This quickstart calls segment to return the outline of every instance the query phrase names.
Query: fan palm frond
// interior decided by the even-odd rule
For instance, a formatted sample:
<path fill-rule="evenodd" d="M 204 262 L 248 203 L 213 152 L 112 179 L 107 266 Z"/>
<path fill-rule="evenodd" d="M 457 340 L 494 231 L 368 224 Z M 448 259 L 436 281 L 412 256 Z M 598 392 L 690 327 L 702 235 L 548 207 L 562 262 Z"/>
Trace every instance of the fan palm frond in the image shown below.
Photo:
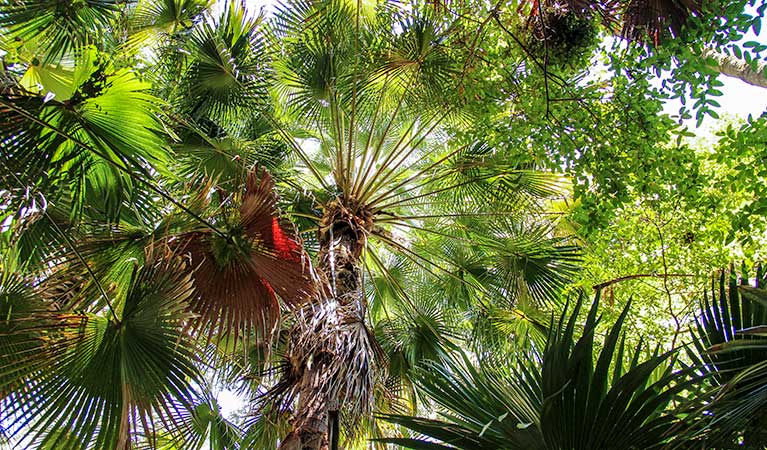
<path fill-rule="evenodd" d="M 767 323 L 767 292 L 762 287 L 766 280 L 760 266 L 756 274 L 756 287 L 749 286 L 747 270 L 742 272 L 740 282 L 734 270 L 721 272 L 718 282 L 712 280 L 711 295 L 705 294 L 699 305 L 699 313 L 693 333 L 697 354 L 692 354 L 702 373 L 707 376 L 714 389 L 700 397 L 705 400 L 705 405 L 698 405 L 698 418 L 691 426 L 694 434 L 711 446 L 726 448 L 743 437 L 749 446 L 763 446 L 767 441 L 760 431 L 767 418 L 762 412 L 767 400 L 767 387 L 762 380 L 767 366 L 767 342 L 763 328 Z"/>
<path fill-rule="evenodd" d="M 264 81 L 267 71 L 265 45 L 261 24 L 263 17 L 252 18 L 235 2 L 230 2 L 215 23 L 202 23 L 194 31 L 187 44 L 191 59 L 181 79 L 182 91 L 180 100 L 183 110 L 197 120 L 208 118 L 219 124 L 235 123 L 234 119 L 239 113 L 261 106 L 265 98 Z"/>
<path fill-rule="evenodd" d="M 661 448 L 672 438 L 670 433 L 678 421 L 673 415 L 665 413 L 666 406 L 691 383 L 684 371 L 675 373 L 672 353 L 656 354 L 643 362 L 639 360 L 640 349 L 628 353 L 623 343 L 622 326 L 629 309 L 629 304 L 611 328 L 599 351 L 595 352 L 595 331 L 597 323 L 598 296 L 589 312 L 580 338 L 575 338 L 576 323 L 581 306 L 582 296 L 569 317 L 567 311 L 553 324 L 544 349 L 538 350 L 504 367 L 487 361 L 479 370 L 466 358 L 464 362 L 434 363 L 419 373 L 417 382 L 437 404 L 444 408 L 443 419 L 429 419 L 397 415 L 384 415 L 385 419 L 432 438 L 387 438 L 382 441 L 419 449 L 539 448 L 544 449 L 570 448 L 588 450 L 596 448 L 611 449 L 638 449 Z"/>
<path fill-rule="evenodd" d="M 665 35 L 678 36 L 684 24 L 690 16 L 700 14 L 702 10 L 702 4 L 696 0 L 631 0 L 621 14 L 623 25 L 621 34 L 624 38 L 634 41 L 651 42 L 656 46 Z"/>
<path fill-rule="evenodd" d="M 3 1 L 0 5 L 0 26 L 15 38 L 17 45 L 32 45 L 45 53 L 44 62 L 53 62 L 81 47 L 97 42 L 109 32 L 120 9 L 120 2 L 116 0 L 100 0 L 52 2 L 37 0 L 26 0 L 22 2 L 12 1 Z"/>
<path fill-rule="evenodd" d="M 203 449 L 214 450 L 237 450 L 241 448 L 240 444 L 242 433 L 237 426 L 222 416 L 220 406 L 210 393 L 206 392 L 190 410 L 182 411 L 173 423 L 173 433 L 168 433 L 166 437 L 148 436 L 143 439 L 149 444 L 145 449 L 170 450 L 199 450 Z"/>
<path fill-rule="evenodd" d="M 196 24 L 202 20 L 204 14 L 212 5 L 212 1 L 208 0 L 143 0 L 138 2 L 129 17 L 129 28 L 130 36 L 127 43 L 128 47 L 134 50 L 142 48 L 162 49 L 173 39 L 185 33 L 189 33 Z"/>
<path fill-rule="evenodd" d="M 23 434 L 36 440 L 42 448 L 80 449 L 103 448 L 127 448 L 140 426 L 150 432 L 154 417 L 171 422 L 178 411 L 191 406 L 195 394 L 191 385 L 202 380 L 195 366 L 196 345 L 182 330 L 184 321 L 189 318 L 185 305 L 192 293 L 192 281 L 172 264 L 151 264 L 133 272 L 124 307 L 110 319 L 98 314 L 56 310 L 54 305 L 46 305 L 30 314 L 19 314 L 9 310 L 4 335 L 11 338 L 32 333 L 35 337 L 29 341 L 33 351 L 14 348 L 7 356 L 8 363 L 0 370 L 5 418 L 13 420 L 11 435 Z"/>
<path fill-rule="evenodd" d="M 114 219 L 118 216 L 124 200 L 135 190 L 134 177 L 147 174 L 148 166 L 162 171 L 168 152 L 162 137 L 164 130 L 158 119 L 160 101 L 147 93 L 149 86 L 138 79 L 135 74 L 125 69 L 116 70 L 94 49 L 85 49 L 80 55 L 71 79 L 72 87 L 68 97 L 51 100 L 41 95 L 19 94 L 4 97 L 0 102 L 0 120 L 3 124 L 2 133 L 3 146 L 1 159 L 9 170 L 3 176 L 11 186 L 21 189 L 34 186 L 34 190 L 55 196 L 56 191 L 65 192 L 70 196 L 74 216 L 78 215 L 84 204 L 98 205 L 107 217 Z"/>
<path fill-rule="evenodd" d="M 191 307 L 200 316 L 196 323 L 222 338 L 231 333 L 236 341 L 238 336 L 249 336 L 253 331 L 264 337 L 268 335 L 280 313 L 278 297 L 288 306 L 293 307 L 310 298 L 315 290 L 309 263 L 294 229 L 289 222 L 278 217 L 273 182 L 267 171 L 252 171 L 248 174 L 244 192 L 232 194 L 239 207 L 234 213 L 227 236 L 220 236 L 205 230 L 180 237 L 180 250 L 190 258 L 196 294 Z"/>

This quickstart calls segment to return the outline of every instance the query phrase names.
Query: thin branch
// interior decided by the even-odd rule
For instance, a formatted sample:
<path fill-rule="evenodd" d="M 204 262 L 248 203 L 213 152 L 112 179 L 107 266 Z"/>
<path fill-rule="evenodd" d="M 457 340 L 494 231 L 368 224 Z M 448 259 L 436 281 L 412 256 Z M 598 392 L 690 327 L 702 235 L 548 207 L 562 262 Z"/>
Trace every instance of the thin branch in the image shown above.
<path fill-rule="evenodd" d="M 470 65 L 473 60 L 476 53 L 476 50 L 479 39 L 484 30 L 485 26 L 493 19 L 494 15 L 498 14 L 499 9 L 505 0 L 499 0 L 493 7 L 486 18 L 481 22 L 477 28 L 477 31 L 471 44 L 469 54 L 465 60 L 463 68 L 457 85 L 459 92 L 464 84 L 464 79 Z"/>
<path fill-rule="evenodd" d="M 668 268 L 665 245 L 662 231 L 658 221 L 653 221 L 657 231 L 661 247 L 661 254 L 664 273 L 663 284 L 664 289 L 667 296 L 669 313 L 674 321 L 676 326 L 675 332 L 671 343 L 671 347 L 674 348 L 676 344 L 676 341 L 681 330 L 681 323 L 679 318 L 673 308 L 673 300 L 671 292 L 668 286 Z"/>
<path fill-rule="evenodd" d="M 542 69 L 546 71 L 545 65 L 538 60 L 526 47 L 519 38 L 515 35 L 507 28 L 503 24 L 500 20 L 500 12 L 499 12 L 493 16 L 493 17 L 501 29 L 512 38 L 515 42 L 532 61 Z M 560 77 L 552 75 L 552 78 L 557 81 L 558 81 L 561 86 L 567 85 L 567 81 Z"/>
<path fill-rule="evenodd" d="M 619 277 L 605 282 L 594 285 L 593 288 L 596 292 L 604 288 L 620 282 L 636 279 L 645 278 L 658 278 L 665 279 L 671 277 L 684 277 L 688 278 L 695 277 L 695 274 L 670 273 L 658 274 L 656 273 L 649 274 L 636 274 Z"/>
<path fill-rule="evenodd" d="M 546 33 L 546 26 L 544 22 L 541 1 L 537 2 L 538 10 L 538 17 L 544 37 L 543 41 L 544 45 L 544 65 L 543 70 L 545 90 L 546 108 L 546 119 L 551 115 L 550 110 L 550 100 L 548 76 L 549 51 Z"/>
<path fill-rule="evenodd" d="M 93 280 L 104 300 L 113 317 L 117 324 L 121 322 L 110 302 L 109 297 L 99 280 L 71 239 L 58 225 L 49 214 L 46 207 L 41 209 L 43 215 L 50 223 L 56 231 L 63 238 L 79 260 Z M 3 158 L 2 163 L 5 168 L 18 183 L 20 188 L 24 188 L 26 186 L 16 174 L 11 169 L 7 164 Z"/>

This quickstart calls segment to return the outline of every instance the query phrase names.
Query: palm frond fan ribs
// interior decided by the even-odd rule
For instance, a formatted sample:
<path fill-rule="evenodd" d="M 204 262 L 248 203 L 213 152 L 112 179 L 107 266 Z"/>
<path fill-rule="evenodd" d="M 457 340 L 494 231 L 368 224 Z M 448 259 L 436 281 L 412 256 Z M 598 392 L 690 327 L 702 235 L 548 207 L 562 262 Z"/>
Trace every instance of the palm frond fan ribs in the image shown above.
<path fill-rule="evenodd" d="M 244 192 L 232 196 L 240 202 L 236 220 L 225 238 L 208 231 L 198 231 L 190 234 L 184 239 L 183 250 L 189 258 L 194 275 L 195 296 L 192 301 L 192 311 L 199 315 L 197 326 L 209 325 L 208 333 L 224 337 L 232 333 L 235 340 L 241 335 L 247 336 L 254 332 L 267 334 L 279 317 L 280 299 L 288 307 L 298 305 L 311 296 L 314 290 L 309 261 L 304 252 L 300 239 L 291 224 L 278 216 L 273 180 L 268 172 L 255 170 L 248 173 Z"/>

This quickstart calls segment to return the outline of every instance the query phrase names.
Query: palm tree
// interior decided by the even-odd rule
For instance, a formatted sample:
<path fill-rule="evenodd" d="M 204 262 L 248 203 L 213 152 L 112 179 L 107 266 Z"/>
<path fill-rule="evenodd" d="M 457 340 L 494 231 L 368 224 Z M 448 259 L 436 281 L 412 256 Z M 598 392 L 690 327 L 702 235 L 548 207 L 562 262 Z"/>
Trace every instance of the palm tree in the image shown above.
<path fill-rule="evenodd" d="M 337 444 L 340 422 L 348 443 L 385 399 L 381 387 L 400 392 L 420 358 L 437 358 L 467 336 L 445 333 L 450 319 L 438 313 L 448 305 L 495 317 L 493 325 L 520 321 L 500 319 L 496 298 L 529 309 L 550 303 L 576 268 L 577 251 L 546 217 L 535 217 L 542 200 L 562 195 L 560 178 L 506 161 L 502 152 L 451 136 L 472 117 L 461 107 L 477 40 L 456 19 L 416 5 L 410 8 L 335 1 L 290 3 L 268 24 L 230 3 L 217 18 L 206 14 L 207 1 L 149 0 L 136 5 L 97 1 L 74 5 L 6 1 L 0 10 L 5 64 L 0 113 L 4 196 L 1 387 L 4 420 L 14 421 L 8 433 L 28 439 L 41 448 L 200 448 L 204 440 L 216 448 L 237 448 L 237 429 L 220 417 L 207 389 L 211 372 L 220 380 L 237 380 L 258 399 L 259 410 L 242 445 L 252 445 L 266 435 L 275 436 L 282 448 L 314 449 Z M 274 421 L 286 434 L 258 433 Z M 402 363 L 387 375 L 395 357 Z"/>
<path fill-rule="evenodd" d="M 648 363 L 629 362 L 630 372 L 605 368 L 615 355 L 616 330 L 606 342 L 603 362 L 590 370 L 585 356 L 569 350 L 593 347 L 592 335 L 574 342 L 572 319 L 548 336 L 544 309 L 555 307 L 558 295 L 577 268 L 578 250 L 549 217 L 540 213 L 564 192 L 563 180 L 526 162 L 509 161 L 505 151 L 464 137 L 478 115 L 475 83 L 485 82 L 474 70 L 483 57 L 482 30 L 517 15 L 490 4 L 471 12 L 470 5 L 299 0 L 282 5 L 273 19 L 251 16 L 233 2 L 214 15 L 207 0 L 142 0 L 136 3 L 101 0 L 50 2 L 0 0 L 0 44 L 4 52 L 0 104 L 2 254 L 0 285 L 0 417 L 9 434 L 43 448 L 201 448 L 206 441 L 212 448 L 337 448 L 340 434 L 350 449 L 361 435 L 382 436 L 385 426 L 370 413 L 414 413 L 431 389 L 418 368 L 421 364 L 474 379 L 472 368 L 456 365 L 444 370 L 442 360 L 463 346 L 482 354 L 532 345 L 543 359 L 594 378 L 647 381 L 649 367 L 666 366 L 670 355 L 655 355 Z M 539 445 L 561 417 L 543 401 L 571 401 L 566 395 L 553 400 L 540 392 L 573 392 L 549 369 L 539 388 L 526 390 L 518 429 Z M 254 414 L 240 429 L 219 415 L 210 384 L 235 385 L 253 400 Z M 644 412 L 633 417 L 653 432 L 642 435 L 656 445 L 671 419 L 659 410 L 678 388 L 662 384 L 658 403 L 628 403 Z M 537 381 L 535 357 L 519 360 L 512 376 Z M 505 431 L 490 433 L 474 425 L 460 429 L 482 442 L 485 435 L 501 440 Z M 584 407 L 611 399 L 606 383 Z"/>

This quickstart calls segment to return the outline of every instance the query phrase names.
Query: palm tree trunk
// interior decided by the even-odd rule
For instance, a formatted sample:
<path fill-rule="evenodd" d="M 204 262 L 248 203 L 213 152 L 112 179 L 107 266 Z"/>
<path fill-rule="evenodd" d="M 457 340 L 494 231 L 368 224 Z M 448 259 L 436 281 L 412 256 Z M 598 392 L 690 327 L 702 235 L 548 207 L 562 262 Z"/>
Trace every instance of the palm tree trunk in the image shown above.
<path fill-rule="evenodd" d="M 298 445 L 295 449 L 306 450 L 315 450 L 327 447 L 328 417 L 328 408 L 330 401 L 330 394 L 327 388 L 330 381 L 326 378 L 329 372 L 329 362 L 323 361 L 318 364 L 314 364 L 306 367 L 302 375 L 300 395 L 292 434 L 296 436 Z"/>
<path fill-rule="evenodd" d="M 767 88 L 767 61 L 761 60 L 758 61 L 755 69 L 747 62 L 743 59 L 721 53 L 713 49 L 705 48 L 701 54 L 702 58 L 711 59 L 715 62 L 711 66 L 713 69 L 724 75 L 736 78 L 748 84 L 763 88 Z"/>
<path fill-rule="evenodd" d="M 330 424 L 329 419 L 338 420 L 338 410 L 343 397 L 348 398 L 350 393 L 344 392 L 346 367 L 351 352 L 355 351 L 353 346 L 337 344 L 354 342 L 354 337 L 347 335 L 354 328 L 347 326 L 364 317 L 364 301 L 361 282 L 361 254 L 365 244 L 365 231 L 355 225 L 358 221 L 342 207 L 344 220 L 339 220 L 338 208 L 327 213 L 320 224 L 318 263 L 318 274 L 323 286 L 320 297 L 308 313 L 307 323 L 301 331 L 294 330 L 295 336 L 300 336 L 291 351 L 302 354 L 299 396 L 298 404 L 294 414 L 293 429 L 280 446 L 280 450 L 316 450 L 329 448 L 328 433 L 330 428 L 334 428 L 333 439 L 337 439 L 337 423 Z"/>

